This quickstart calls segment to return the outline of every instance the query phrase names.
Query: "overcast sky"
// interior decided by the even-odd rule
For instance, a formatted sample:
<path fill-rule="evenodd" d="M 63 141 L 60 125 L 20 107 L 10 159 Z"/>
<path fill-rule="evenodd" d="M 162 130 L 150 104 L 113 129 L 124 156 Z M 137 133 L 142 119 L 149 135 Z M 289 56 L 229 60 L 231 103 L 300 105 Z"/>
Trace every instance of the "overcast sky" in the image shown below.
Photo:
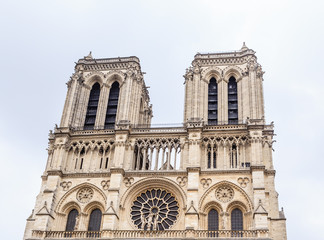
<path fill-rule="evenodd" d="M 324 109 L 323 105 L 324 87 L 323 79 L 324 47 L 324 1 L 261 1 L 215 1 L 165 1 L 107 1 L 20 1 L 1 1 L 0 16 L 1 41 L 0 48 L 1 91 L 0 98 L 1 110 L 0 125 L 1 197 L 2 215 L 0 219 L 1 239 L 10 240 L 22 239 L 27 217 L 31 214 L 41 183 L 40 177 L 44 170 L 47 157 L 47 143 L 48 133 L 60 120 L 66 93 L 66 84 L 74 69 L 74 62 L 91 52 L 94 58 L 125 56 L 139 56 L 149 90 L 154 113 L 153 123 L 180 123 L 183 119 L 184 80 L 182 76 L 197 52 L 240 50 L 243 41 L 257 53 L 258 61 L 266 72 L 264 79 L 266 118 L 267 122 L 275 121 L 276 142 L 274 146 L 274 163 L 276 171 L 276 189 L 279 193 L 279 205 L 284 208 L 287 219 L 288 238 L 293 240 L 312 239 L 324 239 L 323 229 L 324 225 L 323 135 Z"/>

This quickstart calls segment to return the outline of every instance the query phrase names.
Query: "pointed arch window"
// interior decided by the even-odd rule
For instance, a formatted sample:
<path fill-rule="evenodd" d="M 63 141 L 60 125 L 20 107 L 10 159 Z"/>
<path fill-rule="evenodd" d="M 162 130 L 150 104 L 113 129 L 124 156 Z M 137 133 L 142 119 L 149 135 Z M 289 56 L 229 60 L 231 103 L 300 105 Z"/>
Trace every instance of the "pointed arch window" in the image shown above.
<path fill-rule="evenodd" d="M 100 209 L 95 209 L 91 212 L 90 217 L 88 228 L 88 231 L 100 231 L 102 215 L 102 213 Z"/>
<path fill-rule="evenodd" d="M 218 110 L 217 112 L 218 104 L 218 92 L 216 79 L 213 77 L 212 79 L 211 77 L 208 87 L 208 124 L 211 125 L 217 125 L 218 115 Z"/>
<path fill-rule="evenodd" d="M 231 212 L 231 229 L 234 231 L 239 231 L 243 230 L 243 215 L 241 210 L 237 208 L 235 209 Z"/>
<path fill-rule="evenodd" d="M 116 119 L 117 109 L 118 105 L 119 93 L 120 87 L 118 82 L 117 81 L 112 84 L 109 95 L 108 104 L 106 113 L 105 124 L 105 128 L 114 128 Z"/>
<path fill-rule="evenodd" d="M 73 209 L 69 212 L 66 226 L 66 230 L 67 232 L 74 231 L 75 228 L 78 215 L 78 211 L 75 209 Z"/>
<path fill-rule="evenodd" d="M 237 84 L 236 80 L 233 76 L 231 77 L 230 78 L 228 84 L 228 124 L 238 124 L 238 105 L 237 88 Z"/>
<path fill-rule="evenodd" d="M 99 83 L 95 83 L 92 87 L 90 94 L 88 105 L 85 122 L 84 127 L 84 129 L 93 129 L 95 124 L 96 117 L 98 106 L 99 99 L 100 93 L 100 87 Z"/>
<path fill-rule="evenodd" d="M 217 231 L 219 228 L 219 221 L 218 214 L 217 210 L 213 209 L 211 209 L 208 214 L 208 230 L 211 231 Z"/>
<path fill-rule="evenodd" d="M 214 168 L 214 170 L 217 166 L 217 148 L 216 144 L 208 144 L 207 149 L 207 168 L 209 169 Z"/>

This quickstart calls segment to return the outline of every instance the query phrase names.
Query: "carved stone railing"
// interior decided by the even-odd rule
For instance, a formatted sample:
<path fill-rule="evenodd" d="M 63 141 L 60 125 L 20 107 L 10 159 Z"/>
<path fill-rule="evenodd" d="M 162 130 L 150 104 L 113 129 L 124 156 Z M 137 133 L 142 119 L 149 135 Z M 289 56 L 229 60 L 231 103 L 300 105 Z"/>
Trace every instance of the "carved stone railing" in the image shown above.
<path fill-rule="evenodd" d="M 161 239 L 166 238 L 192 238 L 196 239 L 217 238 L 225 238 L 229 239 L 236 238 L 261 239 L 268 239 L 269 235 L 268 230 L 246 230 L 242 231 L 222 230 L 215 231 L 201 230 L 176 230 L 154 231 L 123 230 L 105 230 L 96 232 L 80 231 L 69 232 L 61 231 L 40 231 L 34 230 L 32 234 L 32 239 L 91 239 L 95 238 L 110 239 L 126 239 L 130 238 L 134 239 L 151 238 L 157 238 Z"/>

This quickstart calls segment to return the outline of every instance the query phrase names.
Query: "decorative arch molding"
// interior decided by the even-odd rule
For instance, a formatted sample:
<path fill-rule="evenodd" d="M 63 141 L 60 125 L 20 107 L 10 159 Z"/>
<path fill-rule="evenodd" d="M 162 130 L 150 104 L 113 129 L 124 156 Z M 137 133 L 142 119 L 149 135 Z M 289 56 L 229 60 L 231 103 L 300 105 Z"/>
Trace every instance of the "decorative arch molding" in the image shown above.
<path fill-rule="evenodd" d="M 234 76 L 237 82 L 241 79 L 243 75 L 243 71 L 240 67 L 233 65 L 234 66 L 229 66 L 224 69 L 224 79 L 227 83 L 228 82 L 230 77 Z"/>
<path fill-rule="evenodd" d="M 181 207 L 184 208 L 186 207 L 186 195 L 184 191 L 179 187 L 177 183 L 169 179 L 161 177 L 162 178 L 146 178 L 139 181 L 135 183 L 125 192 L 121 198 L 120 205 L 121 208 L 125 208 L 125 206 L 129 201 L 129 203 L 133 200 L 134 200 L 137 194 L 147 189 L 152 188 L 160 188 L 162 187 L 174 194 L 177 198 Z"/>
<path fill-rule="evenodd" d="M 62 214 L 66 214 L 67 215 L 71 210 L 76 209 L 78 212 L 79 213 L 81 212 L 81 208 L 79 204 L 75 201 L 71 201 L 73 202 L 69 202 L 65 204 L 62 208 L 61 214 L 62 212 Z"/>
<path fill-rule="evenodd" d="M 109 139 L 84 141 L 73 141 L 69 142 L 66 146 L 67 146 L 68 151 L 74 151 L 74 153 L 78 153 L 80 151 L 84 148 L 84 149 L 86 153 L 90 150 L 93 150 L 102 148 L 107 150 L 108 148 L 113 149 L 115 142 L 113 138 L 109 138 Z"/>
<path fill-rule="evenodd" d="M 215 66 L 214 66 L 203 70 L 201 74 L 203 81 L 204 81 L 209 84 L 209 82 L 212 77 L 215 77 L 217 82 L 221 81 L 223 77 L 222 78 L 222 73 L 223 71 L 219 68 Z"/>
<path fill-rule="evenodd" d="M 94 71 L 85 76 L 85 79 L 84 84 L 91 89 L 93 85 L 97 82 L 101 85 L 99 86 L 102 87 L 104 82 L 105 75 L 101 72 L 99 71 Z"/>
<path fill-rule="evenodd" d="M 97 194 L 102 197 L 103 201 L 104 202 L 100 204 L 102 205 L 106 205 L 107 201 L 107 197 L 106 196 L 101 189 L 94 185 L 94 184 L 87 183 L 83 183 L 74 187 L 62 196 L 55 210 L 55 212 L 59 213 L 63 213 L 65 208 L 63 207 L 68 207 L 68 204 L 71 203 L 75 202 L 75 196 L 72 201 L 68 198 L 73 194 L 76 194 L 79 189 L 86 187 L 92 188 L 94 190 L 95 194 Z M 80 207 L 80 211 L 82 211 L 82 207 Z"/>
<path fill-rule="evenodd" d="M 223 212 L 223 208 L 222 207 L 220 203 L 219 205 L 219 203 L 215 201 L 213 201 L 206 203 L 202 208 L 202 210 L 201 208 L 203 214 L 208 214 L 209 211 L 213 209 L 217 210 L 219 214 Z"/>
<path fill-rule="evenodd" d="M 84 207 L 83 213 L 86 214 L 90 215 L 93 210 L 98 208 L 99 209 L 100 209 L 103 214 L 105 212 L 105 208 L 101 202 L 97 201 L 93 201 L 89 203 Z"/>
<path fill-rule="evenodd" d="M 244 213 L 247 213 L 249 211 L 245 204 L 240 201 L 234 201 L 229 204 L 228 205 L 226 209 L 226 212 L 231 213 L 234 209 L 238 208 L 239 209 Z"/>
<path fill-rule="evenodd" d="M 116 81 L 119 83 L 120 87 L 121 87 L 125 79 L 125 73 L 121 72 L 123 71 L 119 71 L 115 70 L 117 71 L 112 71 L 106 74 L 105 79 L 106 77 L 106 82 L 105 82 L 108 86 L 110 88 L 112 84 Z"/>
<path fill-rule="evenodd" d="M 204 193 L 199 202 L 199 211 L 202 211 L 202 207 L 206 205 L 204 204 L 205 200 L 210 193 L 214 191 L 219 187 L 223 185 L 229 186 L 233 188 L 235 191 L 240 193 L 241 194 L 242 194 L 246 201 L 246 205 L 248 205 L 244 208 L 248 210 L 245 212 L 254 210 L 253 209 L 253 205 L 251 200 L 247 194 L 242 188 L 231 182 L 227 181 L 220 181 L 212 186 Z M 234 201 L 232 202 L 237 202 L 234 198 Z M 229 207 L 231 204 L 230 202 Z"/>

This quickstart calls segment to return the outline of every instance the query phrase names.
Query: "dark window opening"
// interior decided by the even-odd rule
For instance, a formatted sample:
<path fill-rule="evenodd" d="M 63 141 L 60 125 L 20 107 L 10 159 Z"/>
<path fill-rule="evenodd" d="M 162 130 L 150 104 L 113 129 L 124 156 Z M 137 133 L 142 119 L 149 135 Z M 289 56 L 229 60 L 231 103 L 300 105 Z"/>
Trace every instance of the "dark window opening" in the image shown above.
<path fill-rule="evenodd" d="M 74 231 L 76 223 L 76 220 L 78 215 L 78 211 L 75 209 L 74 209 L 69 212 L 66 226 L 66 231 Z"/>
<path fill-rule="evenodd" d="M 100 170 L 102 168 L 102 164 L 103 158 L 101 158 L 100 163 L 100 168 L 99 166 Z"/>
<path fill-rule="evenodd" d="M 233 210 L 231 214 L 231 229 L 234 231 L 242 231 L 243 229 L 243 215 L 241 210 L 237 208 Z"/>
<path fill-rule="evenodd" d="M 105 169 L 109 168 L 108 167 L 108 158 L 106 158 Z"/>
<path fill-rule="evenodd" d="M 75 169 L 77 169 L 77 166 L 78 158 L 76 158 L 75 165 Z"/>
<path fill-rule="evenodd" d="M 218 100 L 218 92 L 216 79 L 213 77 L 212 79 L 211 77 L 208 87 L 208 124 L 211 125 L 217 125 L 218 113 L 218 104 L 217 106 Z"/>
<path fill-rule="evenodd" d="M 118 105 L 119 93 L 119 84 L 118 82 L 114 82 L 111 87 L 109 95 L 108 103 L 107 108 L 105 122 L 105 128 L 114 128 L 116 119 Z"/>
<path fill-rule="evenodd" d="M 94 129 L 98 105 L 100 93 L 100 87 L 99 83 L 95 83 L 92 88 L 90 94 L 88 105 L 85 122 L 84 127 L 84 129 Z"/>
<path fill-rule="evenodd" d="M 101 223 L 102 214 L 101 210 L 97 209 L 96 209 L 92 211 L 90 215 L 89 225 L 88 227 L 88 231 L 100 231 Z"/>
<path fill-rule="evenodd" d="M 238 106 L 237 87 L 237 83 L 235 78 L 234 77 L 230 77 L 228 84 L 228 124 L 238 124 Z"/>
<path fill-rule="evenodd" d="M 218 212 L 214 209 L 213 209 L 209 211 L 208 216 L 208 231 L 218 231 L 219 227 L 219 221 Z M 218 233 L 216 232 L 209 232 L 208 235 L 210 237 L 218 237 Z"/>
<path fill-rule="evenodd" d="M 82 170 L 83 164 L 83 158 L 81 158 L 80 170 L 81 168 Z"/>

